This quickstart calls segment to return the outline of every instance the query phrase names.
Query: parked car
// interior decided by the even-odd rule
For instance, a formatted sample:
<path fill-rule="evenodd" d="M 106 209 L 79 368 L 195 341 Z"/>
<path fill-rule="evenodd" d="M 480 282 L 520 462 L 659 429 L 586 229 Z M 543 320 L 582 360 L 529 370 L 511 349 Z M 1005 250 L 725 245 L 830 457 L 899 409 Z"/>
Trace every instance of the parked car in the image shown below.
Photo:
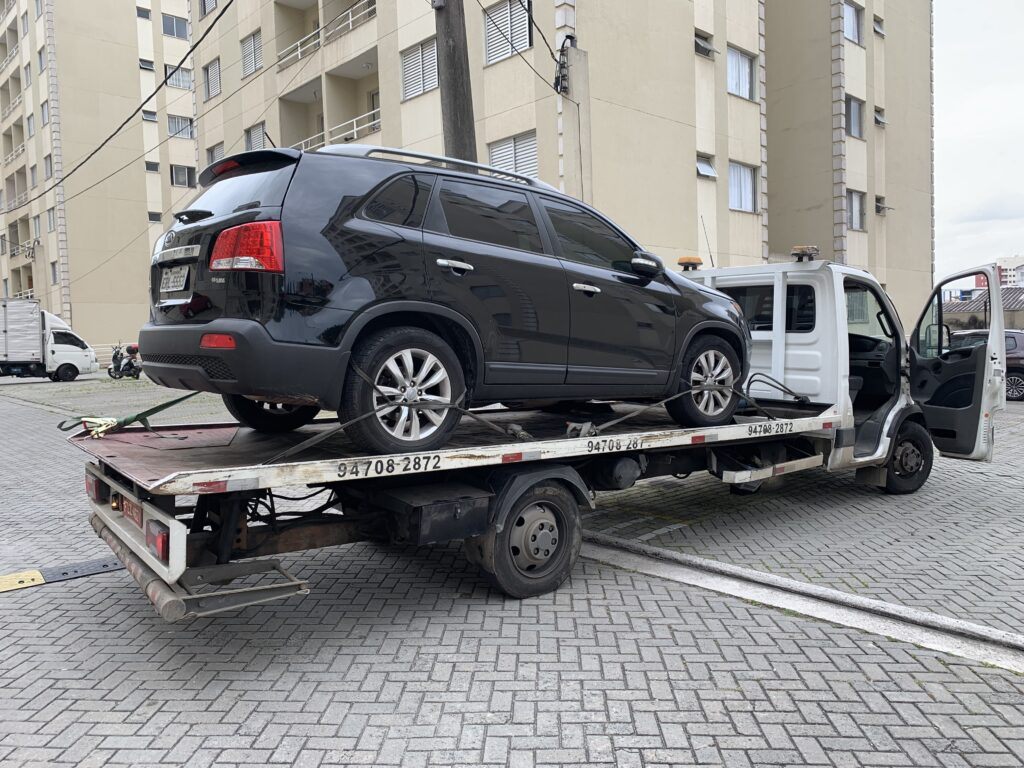
<path fill-rule="evenodd" d="M 1008 400 L 1019 401 L 1024 400 L 1024 331 L 1018 330 L 1006 330 L 1005 334 L 1006 364 L 1006 396 Z M 985 342 L 988 336 L 988 329 L 978 329 L 966 331 L 953 331 L 951 338 L 951 348 L 975 346 Z"/>
<path fill-rule="evenodd" d="M 690 386 L 696 390 L 667 404 L 668 411 L 680 424 L 704 426 L 729 423 L 739 398 L 730 388 L 745 379 L 750 336 L 737 303 L 672 271 L 597 211 L 532 178 L 450 159 L 376 147 L 343 144 L 312 152 L 283 149 L 250 152 L 223 159 L 200 174 L 202 191 L 155 246 L 151 274 L 151 318 L 139 338 L 145 373 L 168 387 L 222 393 L 227 408 L 243 424 L 264 432 L 289 431 L 310 422 L 321 409 L 337 410 L 343 423 L 370 414 L 345 430 L 361 448 L 384 453 L 433 449 L 445 443 L 461 415 L 448 404 L 532 403 L 596 399 L 657 401 Z"/>

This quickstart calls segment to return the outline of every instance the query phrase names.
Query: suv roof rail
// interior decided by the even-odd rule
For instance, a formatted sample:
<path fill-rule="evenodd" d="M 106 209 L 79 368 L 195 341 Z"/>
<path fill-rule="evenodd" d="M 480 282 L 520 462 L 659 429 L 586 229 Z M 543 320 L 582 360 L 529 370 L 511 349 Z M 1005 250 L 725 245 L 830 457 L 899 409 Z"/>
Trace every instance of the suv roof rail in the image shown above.
<path fill-rule="evenodd" d="M 348 143 L 323 146 L 316 152 L 323 153 L 348 156 L 369 157 L 373 155 L 394 155 L 425 160 L 436 163 L 444 163 L 448 165 L 484 171 L 518 181 L 534 187 L 559 192 L 556 188 L 534 177 L 484 164 L 472 162 L 440 155 L 374 145 Z"/>

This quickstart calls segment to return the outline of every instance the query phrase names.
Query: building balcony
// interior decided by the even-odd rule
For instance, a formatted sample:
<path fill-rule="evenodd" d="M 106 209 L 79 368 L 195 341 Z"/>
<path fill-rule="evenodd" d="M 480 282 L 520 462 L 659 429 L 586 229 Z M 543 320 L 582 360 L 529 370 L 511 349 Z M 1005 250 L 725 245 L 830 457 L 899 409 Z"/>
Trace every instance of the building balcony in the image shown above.
<path fill-rule="evenodd" d="M 361 0 L 323 26 L 324 43 L 327 43 L 350 32 L 357 27 L 376 17 L 377 11 L 377 0 Z"/>
<path fill-rule="evenodd" d="M 34 258 L 37 250 L 41 247 L 39 241 L 33 240 L 29 240 L 19 244 L 12 244 L 10 247 L 10 257 L 23 256 L 28 259 Z"/>
<path fill-rule="evenodd" d="M 333 127 L 323 132 L 314 135 L 296 144 L 292 148 L 308 151 L 315 150 L 328 145 L 345 143 L 364 138 L 369 135 L 379 132 L 381 128 L 380 110 L 376 109 Z"/>
<path fill-rule="evenodd" d="M 20 91 L 14 98 L 0 113 L 0 120 L 6 120 L 23 101 L 23 97 Z"/>
<path fill-rule="evenodd" d="M 3 158 L 3 164 L 6 165 L 12 162 L 25 151 L 25 144 L 22 142 Z"/>
<path fill-rule="evenodd" d="M 8 0 L 4 5 L 3 18 L 6 18 L 7 14 L 9 13 L 17 7 L 17 0 Z"/>
<path fill-rule="evenodd" d="M 19 47 L 16 45 L 11 49 L 7 55 L 0 64 L 0 72 L 5 71 L 9 64 L 17 58 L 19 51 Z"/>
<path fill-rule="evenodd" d="M 320 49 L 321 43 L 321 30 L 318 29 L 283 50 L 278 57 L 278 71 L 282 70 L 294 64 L 307 59 Z"/>
<path fill-rule="evenodd" d="M 34 289 L 28 289 L 14 293 L 10 298 L 17 299 L 35 299 Z"/>
<path fill-rule="evenodd" d="M 28 202 L 28 192 L 25 191 L 9 200 L 6 207 L 6 211 L 9 212 Z"/>

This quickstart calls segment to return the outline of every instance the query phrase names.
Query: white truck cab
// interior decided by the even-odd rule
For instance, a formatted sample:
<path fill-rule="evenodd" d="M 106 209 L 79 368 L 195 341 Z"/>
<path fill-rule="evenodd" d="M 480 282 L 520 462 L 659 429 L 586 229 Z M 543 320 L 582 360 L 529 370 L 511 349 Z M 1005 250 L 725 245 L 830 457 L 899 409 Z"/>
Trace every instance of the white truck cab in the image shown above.
<path fill-rule="evenodd" d="M 788 263 L 689 271 L 686 276 L 728 294 L 743 307 L 752 335 L 751 371 L 748 392 L 760 404 L 792 413 L 834 405 L 842 424 L 828 459 L 828 468 L 876 468 L 891 459 L 897 476 L 902 466 L 908 479 L 913 477 L 927 447 L 922 444 L 927 436 L 943 456 L 990 462 L 993 453 L 994 413 L 1005 408 L 1006 359 L 1001 298 L 994 264 L 951 275 L 938 284 L 908 336 L 892 303 L 877 280 L 866 271 L 825 261 L 803 260 Z M 951 330 L 943 316 L 943 288 L 984 275 L 991 320 L 987 342 L 976 346 L 953 347 Z M 784 384 L 790 392 L 781 391 L 768 377 Z"/>

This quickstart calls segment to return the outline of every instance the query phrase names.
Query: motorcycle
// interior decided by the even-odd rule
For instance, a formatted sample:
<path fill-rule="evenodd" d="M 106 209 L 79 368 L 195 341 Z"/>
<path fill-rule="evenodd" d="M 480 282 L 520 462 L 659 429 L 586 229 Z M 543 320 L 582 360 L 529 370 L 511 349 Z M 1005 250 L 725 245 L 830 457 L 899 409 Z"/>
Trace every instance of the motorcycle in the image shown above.
<path fill-rule="evenodd" d="M 107 369 L 108 376 L 113 379 L 120 379 L 126 376 L 137 379 L 141 376 L 142 368 L 138 361 L 138 346 L 134 344 L 123 347 L 119 344 L 112 347 L 111 365 Z"/>

